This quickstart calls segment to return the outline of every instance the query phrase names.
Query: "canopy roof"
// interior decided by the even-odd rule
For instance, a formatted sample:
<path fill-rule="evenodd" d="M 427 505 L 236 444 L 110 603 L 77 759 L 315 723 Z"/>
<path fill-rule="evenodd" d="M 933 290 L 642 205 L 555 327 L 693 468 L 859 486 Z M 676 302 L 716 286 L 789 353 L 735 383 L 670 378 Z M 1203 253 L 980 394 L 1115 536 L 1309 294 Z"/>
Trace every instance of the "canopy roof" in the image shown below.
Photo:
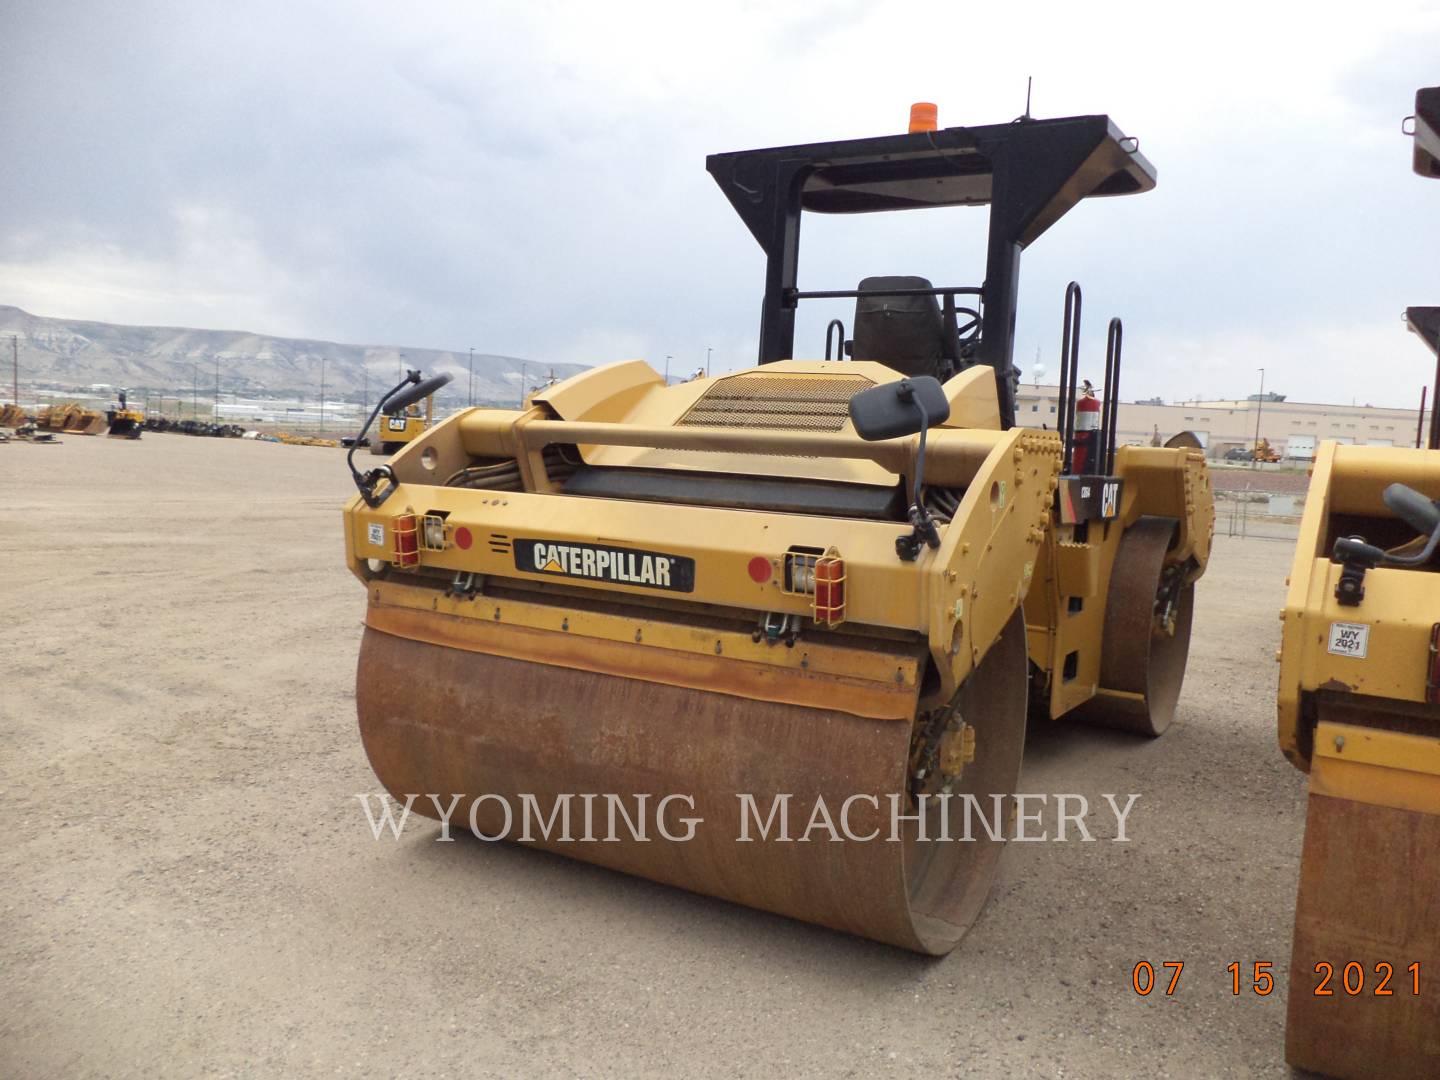
<path fill-rule="evenodd" d="M 1429 306 L 1407 307 L 1405 317 L 1408 329 L 1418 335 L 1431 352 L 1440 356 L 1440 307 Z"/>
<path fill-rule="evenodd" d="M 1416 96 L 1414 146 L 1414 171 L 1419 175 L 1432 178 L 1440 178 L 1440 87 L 1418 89 Z"/>
<path fill-rule="evenodd" d="M 771 247 L 777 182 L 797 177 L 801 209 L 824 213 L 858 213 L 947 206 L 986 205 L 992 201 L 997 162 L 1008 158 L 1022 173 L 1049 174 L 1043 190 L 1025 194 L 1039 195 L 1023 216 L 1029 219 L 1017 240 L 1025 246 L 1084 198 L 1145 192 L 1155 186 L 1156 170 L 1104 114 L 939 130 L 716 154 L 707 158 L 707 167 L 763 247 Z"/>

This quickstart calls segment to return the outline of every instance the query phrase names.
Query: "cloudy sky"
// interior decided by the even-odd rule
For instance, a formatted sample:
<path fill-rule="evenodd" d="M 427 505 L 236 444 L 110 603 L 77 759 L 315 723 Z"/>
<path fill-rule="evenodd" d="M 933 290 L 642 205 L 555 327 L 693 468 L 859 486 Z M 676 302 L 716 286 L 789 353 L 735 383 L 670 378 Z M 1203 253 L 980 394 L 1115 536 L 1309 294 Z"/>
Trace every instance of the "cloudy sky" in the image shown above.
<path fill-rule="evenodd" d="M 1418 86 L 1440 84 L 1440 3 L 1369 0 L 1363 4 L 1003 4 L 682 2 L 248 3 L 3 0 L 0 101 L 0 301 L 52 316 L 237 329 L 346 341 L 466 349 L 588 364 L 635 356 L 692 370 L 713 346 L 717 369 L 753 363 L 762 280 L 761 252 L 704 170 L 706 152 L 902 131 L 912 100 L 937 101 L 942 125 L 1005 122 L 1023 111 L 1026 76 L 1033 76 L 1035 116 L 1108 112 L 1159 169 L 1159 187 L 1144 197 L 1088 201 L 1033 245 L 1024 258 L 1016 362 L 1055 366 L 1064 283 L 1074 276 L 1086 289 L 1088 369 L 1099 369 L 1108 314 L 1126 318 L 1126 396 L 1225 397 L 1255 392 L 1263 365 L 1268 387 L 1296 398 L 1411 406 L 1434 365 L 1399 320 L 1405 304 L 1440 303 L 1440 184 L 1413 176 L 1401 125 Z M 947 284 L 978 283 L 983 269 L 983 209 L 804 220 L 801 286 L 846 289 L 867 274 L 920 273 Z M 819 356 L 825 318 L 846 311 L 817 308 L 802 317 L 797 354 Z"/>

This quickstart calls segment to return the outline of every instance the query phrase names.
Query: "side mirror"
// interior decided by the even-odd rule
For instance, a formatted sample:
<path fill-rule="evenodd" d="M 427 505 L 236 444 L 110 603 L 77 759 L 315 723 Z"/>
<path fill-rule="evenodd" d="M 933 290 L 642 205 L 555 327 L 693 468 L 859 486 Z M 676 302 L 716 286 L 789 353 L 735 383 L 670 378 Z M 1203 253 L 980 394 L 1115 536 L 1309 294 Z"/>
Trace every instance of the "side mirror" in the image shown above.
<path fill-rule="evenodd" d="M 1392 483 L 1382 492 L 1382 500 L 1389 509 L 1423 536 L 1428 536 L 1440 528 L 1440 506 L 1424 495 L 1400 483 Z"/>
<path fill-rule="evenodd" d="M 417 383 L 388 399 L 385 405 L 388 415 L 397 415 L 413 404 L 429 396 L 452 381 L 453 375 L 449 373 L 442 373 Z"/>
<path fill-rule="evenodd" d="M 856 394 L 849 402 L 849 414 L 860 437 L 867 441 L 883 440 L 915 434 L 928 427 L 942 423 L 949 418 L 949 404 L 939 381 L 932 376 L 917 376 L 874 387 Z"/>

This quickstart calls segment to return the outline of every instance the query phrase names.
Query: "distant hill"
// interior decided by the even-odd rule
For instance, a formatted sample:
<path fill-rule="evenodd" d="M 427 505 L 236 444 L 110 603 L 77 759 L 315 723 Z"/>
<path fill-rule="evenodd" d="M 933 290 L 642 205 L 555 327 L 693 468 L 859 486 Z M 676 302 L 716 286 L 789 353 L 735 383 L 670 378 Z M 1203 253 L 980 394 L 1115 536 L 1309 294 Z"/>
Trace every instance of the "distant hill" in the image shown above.
<path fill-rule="evenodd" d="M 100 383 L 139 392 L 188 393 L 196 379 L 202 395 L 215 387 L 217 362 L 221 391 L 251 395 L 313 397 L 320 387 L 323 357 L 326 396 L 333 400 L 360 395 L 368 389 L 369 398 L 398 381 L 400 364 L 430 374 L 449 371 L 455 379 L 437 398 L 447 407 L 466 403 L 469 381 L 469 353 L 386 345 L 360 345 L 269 336 L 252 332 L 124 325 L 36 316 L 12 306 L 0 305 L 0 389 L 9 394 L 12 335 L 18 337 L 21 385 L 83 390 Z M 552 371 L 560 378 L 585 370 L 580 364 L 543 364 L 520 358 L 476 352 L 474 356 L 474 395 L 477 403 L 504 404 L 518 401 L 522 368 L 528 387 L 542 383 Z"/>

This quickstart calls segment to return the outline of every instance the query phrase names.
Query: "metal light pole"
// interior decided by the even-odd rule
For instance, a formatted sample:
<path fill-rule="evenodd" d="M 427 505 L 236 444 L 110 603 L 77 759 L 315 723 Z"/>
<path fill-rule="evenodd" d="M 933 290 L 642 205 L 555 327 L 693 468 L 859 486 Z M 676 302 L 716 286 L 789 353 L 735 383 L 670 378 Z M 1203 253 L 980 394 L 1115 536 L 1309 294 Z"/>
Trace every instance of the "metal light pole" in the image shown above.
<path fill-rule="evenodd" d="M 320 389 L 320 406 L 319 433 L 323 438 L 325 423 L 325 378 L 326 358 L 322 355 Z"/>
<path fill-rule="evenodd" d="M 215 360 L 215 399 L 212 419 L 218 424 L 218 407 L 220 392 L 220 366 L 219 355 L 217 354 Z"/>
<path fill-rule="evenodd" d="M 18 335 L 12 335 L 13 386 L 14 403 L 19 406 L 18 378 Z"/>
<path fill-rule="evenodd" d="M 192 418 L 198 419 L 198 361 L 192 361 L 193 370 L 192 373 Z"/>
<path fill-rule="evenodd" d="M 525 372 L 528 361 L 522 360 L 520 387 L 520 396 L 519 407 L 524 408 L 525 388 Z"/>
<path fill-rule="evenodd" d="M 665 360 L 665 370 L 664 374 L 665 384 L 668 388 L 669 382 L 669 373 L 670 363 L 673 358 L 671 355 L 666 355 Z"/>
<path fill-rule="evenodd" d="M 474 347 L 469 347 L 469 384 L 467 396 L 467 405 L 473 406 L 473 371 Z"/>
<path fill-rule="evenodd" d="M 1260 392 L 1257 401 L 1257 410 L 1255 444 L 1252 454 L 1252 468 L 1258 468 L 1259 460 L 1260 428 L 1264 397 L 1264 390 L 1265 368 L 1262 367 L 1258 369 L 1260 373 Z"/>
<path fill-rule="evenodd" d="M 707 346 L 706 351 L 707 351 L 706 370 L 706 377 L 709 378 L 711 371 L 711 353 L 714 351 L 712 347 Z"/>

